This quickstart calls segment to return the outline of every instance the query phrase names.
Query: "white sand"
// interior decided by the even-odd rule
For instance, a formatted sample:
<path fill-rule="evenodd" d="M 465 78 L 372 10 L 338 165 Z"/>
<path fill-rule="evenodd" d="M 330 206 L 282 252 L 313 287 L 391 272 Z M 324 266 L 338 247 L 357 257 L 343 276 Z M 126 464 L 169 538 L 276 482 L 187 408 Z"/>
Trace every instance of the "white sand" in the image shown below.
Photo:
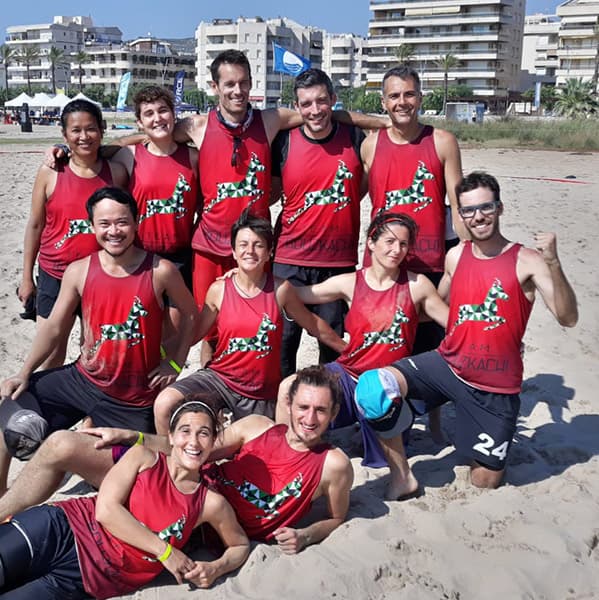
<path fill-rule="evenodd" d="M 464 170 L 485 169 L 499 178 L 506 210 L 501 222 L 506 236 L 531 245 L 534 230 L 557 231 L 560 259 L 577 293 L 580 306 L 580 323 L 573 331 L 561 328 L 538 299 L 526 337 L 525 377 L 516 442 L 511 451 L 505 485 L 494 491 L 478 491 L 467 484 L 468 470 L 451 447 L 437 451 L 421 424 L 417 424 L 410 447 L 411 463 L 424 488 L 424 496 L 401 503 L 381 501 L 388 470 L 363 469 L 356 453 L 358 436 L 353 431 L 335 438 L 351 454 L 356 476 L 348 520 L 326 540 L 294 557 L 283 556 L 276 547 L 258 544 L 238 574 L 220 581 L 212 590 L 194 593 L 203 598 L 353 598 L 465 599 L 474 598 L 578 599 L 599 597 L 599 398 L 598 355 L 599 289 L 598 266 L 593 240 L 599 230 L 599 155 L 516 150 L 463 150 Z M 3 258 L 0 286 L 0 376 L 15 373 L 28 350 L 34 330 L 33 323 L 21 321 L 15 291 L 22 267 L 22 240 L 34 177 L 42 156 L 30 147 L 3 143 L 9 137 L 25 138 L 14 127 L 0 126 L 0 163 L 3 169 L 0 190 L 0 251 Z M 133 595 L 137 598 L 191 598 L 187 586 L 176 586 L 164 575 L 156 586 Z M 451 436 L 453 426 L 453 409 L 444 408 L 444 425 Z M 37 128 L 31 138 L 48 136 L 49 128 Z M 563 178 L 570 175 L 577 177 L 569 183 L 535 178 Z M 302 365 L 314 358 L 310 348 L 302 353 Z M 74 343 L 70 355 L 76 357 Z"/>

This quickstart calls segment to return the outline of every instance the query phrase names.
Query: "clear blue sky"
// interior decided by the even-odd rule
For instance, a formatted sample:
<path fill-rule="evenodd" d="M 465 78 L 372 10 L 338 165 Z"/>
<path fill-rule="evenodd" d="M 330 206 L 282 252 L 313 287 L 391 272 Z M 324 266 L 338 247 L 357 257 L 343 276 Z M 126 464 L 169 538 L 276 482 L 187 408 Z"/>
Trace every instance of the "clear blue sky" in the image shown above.
<path fill-rule="evenodd" d="M 239 16 L 271 18 L 285 15 L 301 24 L 321 27 L 333 33 L 352 33 L 366 35 L 371 14 L 368 0 L 295 0 L 291 2 L 264 0 L 230 0 L 210 2 L 203 0 L 174 0 L 170 2 L 162 0 L 101 0 L 97 2 L 82 2 L 78 0 L 27 0 L 21 1 L 3 0 L 0 12 L 0 30 L 3 42 L 7 26 L 15 25 L 51 23 L 54 15 L 81 15 L 82 5 L 93 8 L 86 9 L 96 25 L 120 27 L 126 40 L 150 33 L 156 37 L 193 37 L 196 26 L 201 21 L 209 21 L 215 18 L 235 18 Z M 538 12 L 553 13 L 559 2 L 554 0 L 527 0 L 527 14 Z"/>

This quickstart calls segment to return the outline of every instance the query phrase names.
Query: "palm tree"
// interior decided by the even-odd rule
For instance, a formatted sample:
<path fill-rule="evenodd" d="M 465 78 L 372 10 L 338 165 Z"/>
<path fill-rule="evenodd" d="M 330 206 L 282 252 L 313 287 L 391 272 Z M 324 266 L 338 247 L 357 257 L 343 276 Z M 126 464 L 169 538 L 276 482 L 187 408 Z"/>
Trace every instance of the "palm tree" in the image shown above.
<path fill-rule="evenodd" d="M 75 62 L 78 67 L 79 87 L 79 91 L 82 92 L 82 79 L 84 71 L 82 65 L 86 64 L 91 62 L 91 56 L 84 51 L 80 51 L 75 53 L 73 57 Z"/>
<path fill-rule="evenodd" d="M 48 53 L 48 59 L 50 63 L 51 68 L 52 84 L 52 88 L 53 94 L 56 94 L 56 66 L 64 63 L 64 51 L 55 47 L 53 45 Z"/>
<path fill-rule="evenodd" d="M 440 56 L 436 62 L 437 66 L 443 70 L 444 76 L 444 85 L 443 108 L 443 114 L 446 114 L 446 109 L 448 94 L 448 74 L 450 70 L 458 66 L 460 61 L 456 56 L 448 52 L 447 54 Z"/>
<path fill-rule="evenodd" d="M 0 58 L 5 68 L 5 75 L 6 97 L 6 101 L 10 100 L 9 99 L 8 72 L 8 68 L 15 58 L 16 52 L 14 48 L 6 44 L 0 45 Z"/>
<path fill-rule="evenodd" d="M 16 56 L 18 62 L 25 65 L 26 69 L 26 73 L 28 94 L 31 96 L 31 91 L 30 68 L 39 58 L 40 54 L 38 47 L 27 46 L 22 48 Z"/>
<path fill-rule="evenodd" d="M 411 44 L 403 44 L 403 43 L 394 49 L 394 54 L 400 64 L 401 63 L 408 65 L 414 57 L 415 53 L 415 47 Z"/>
<path fill-rule="evenodd" d="M 563 116 L 573 118 L 590 116 L 599 112 L 599 104 L 597 100 L 594 96 L 594 85 L 592 81 L 583 81 L 582 78 L 572 78 L 565 81 L 565 86 L 559 89 L 558 98 L 554 106 L 554 112 Z"/>

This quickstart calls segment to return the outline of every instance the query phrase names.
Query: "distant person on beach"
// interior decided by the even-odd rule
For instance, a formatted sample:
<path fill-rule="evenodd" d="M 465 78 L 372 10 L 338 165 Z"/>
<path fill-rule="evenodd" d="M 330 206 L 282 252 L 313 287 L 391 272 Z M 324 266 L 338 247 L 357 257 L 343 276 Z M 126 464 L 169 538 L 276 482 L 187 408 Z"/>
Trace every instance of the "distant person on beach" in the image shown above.
<path fill-rule="evenodd" d="M 38 330 L 20 372 L 1 383 L 0 426 L 0 493 L 5 492 L 11 455 L 25 460 L 34 452 L 45 437 L 53 431 L 70 427 L 87 415 L 95 425 L 134 427 L 142 431 L 154 431 L 153 403 L 160 390 L 175 380 L 192 341 L 197 312 L 193 299 L 176 268 L 171 262 L 145 251 L 134 245 L 137 229 L 137 205 L 128 191 L 107 187 L 95 191 L 87 201 L 87 215 L 100 250 L 69 265 L 65 272 L 56 305 L 43 327 Z M 76 362 L 56 369 L 33 372 L 45 361 L 72 323 L 72 315 L 80 304 L 82 315 L 82 351 Z M 177 347 L 173 353 L 161 358 L 161 340 L 164 315 L 163 294 L 172 299 L 184 317 Z"/>
<path fill-rule="evenodd" d="M 447 334 L 437 350 L 405 358 L 386 368 L 368 371 L 360 377 L 356 391 L 356 400 L 364 416 L 379 433 L 380 441 L 395 456 L 400 469 L 394 492 L 398 497 L 418 490 L 418 482 L 409 467 L 400 433 L 390 438 L 385 435 L 399 419 L 409 423 L 412 413 L 422 414 L 450 401 L 455 403 L 455 448 L 471 460 L 471 481 L 476 487 L 495 488 L 501 483 L 519 412 L 523 371 L 521 344 L 537 290 L 561 326 L 573 327 L 578 319 L 576 296 L 564 274 L 557 253 L 556 236 L 552 233 L 536 233 L 534 237 L 536 249 L 527 248 L 504 237 L 500 231 L 499 221 L 504 209 L 497 180 L 489 174 L 473 171 L 456 188 L 460 218 L 472 240 L 462 242 L 447 253 L 445 271 L 439 287 L 441 296 L 450 298 Z"/>
<path fill-rule="evenodd" d="M 292 554 L 325 538 L 344 521 L 347 514 L 353 477 L 352 465 L 343 451 L 325 442 L 323 436 L 338 412 L 341 392 L 336 379 L 320 366 L 300 370 L 289 392 L 289 425 L 275 424 L 264 416 L 252 415 L 232 423 L 217 440 L 209 460 L 220 461 L 209 470 L 210 479 L 232 505 L 243 528 L 251 539 L 262 541 L 275 541 L 284 553 Z M 83 431 L 60 431 L 52 434 L 18 476 L 9 490 L 0 500 L 0 520 L 46 500 L 57 489 L 67 472 L 77 473 L 92 485 L 99 486 L 116 459 L 127 451 L 127 447 L 113 445 L 143 443 L 154 449 L 169 453 L 166 437 L 154 435 L 140 436 L 139 432 L 101 428 Z M 328 512 L 326 517 L 297 529 L 298 522 L 308 514 L 313 501 L 320 497 L 326 500 Z"/>
<path fill-rule="evenodd" d="M 455 187 L 462 177 L 461 156 L 456 137 L 448 131 L 420 123 L 419 114 L 422 102 L 422 93 L 418 71 L 406 65 L 400 65 L 385 72 L 382 85 L 382 105 L 391 120 L 391 127 L 376 132 L 365 140 L 361 152 L 368 179 L 369 196 L 372 202 L 371 220 L 381 211 L 409 214 L 418 224 L 418 236 L 405 266 L 411 271 L 425 274 L 437 287 L 443 273 L 445 253 L 446 208 L 444 199 L 448 196 L 457 232 L 464 239 L 465 233 L 456 211 Z M 413 351 L 417 353 L 435 349 L 443 338 L 446 331 L 436 323 L 427 319 L 419 325 Z M 435 441 L 441 442 L 443 438 L 438 410 L 429 415 L 431 432 Z M 363 266 L 369 266 L 370 257 L 365 253 Z"/>
<path fill-rule="evenodd" d="M 25 307 L 34 296 L 38 327 L 42 326 L 48 318 L 57 299 L 65 270 L 69 264 L 96 251 L 99 247 L 87 216 L 86 201 L 95 190 L 107 186 L 127 187 L 127 173 L 121 165 L 101 158 L 98 154 L 103 135 L 102 114 L 98 105 L 84 100 L 74 100 L 66 105 L 61 115 L 62 133 L 70 152 L 68 161 L 59 165 L 56 170 L 43 165 L 39 168 L 33 188 L 30 214 L 25 231 L 23 262 L 23 278 L 18 290 L 18 297 Z M 75 306 L 69 322 L 64 324 L 64 334 L 41 366 L 46 369 L 61 366 L 65 359 L 68 336 L 74 322 L 77 310 Z M 38 276 L 36 284 L 34 273 L 36 259 L 38 263 Z"/>
<path fill-rule="evenodd" d="M 417 227 L 412 218 L 404 214 L 379 213 L 367 230 L 367 249 L 371 256 L 371 265 L 354 273 L 341 274 L 314 285 L 296 288 L 297 294 L 304 303 L 313 304 L 339 299 L 350 305 L 345 322 L 350 341 L 338 359 L 325 365 L 325 369 L 339 377 L 342 394 L 341 408 L 332 426 L 336 429 L 360 422 L 364 452 L 363 465 L 371 467 L 390 466 L 392 482 L 397 476 L 397 468 L 393 461 L 394 456 L 385 454 L 373 430 L 357 409 L 354 399 L 357 377 L 366 370 L 385 366 L 411 354 L 420 312 L 430 316 L 444 328 L 447 324 L 448 307 L 439 296 L 434 285 L 424 275 L 411 272 L 404 267 L 405 261 L 416 238 Z M 288 422 L 288 389 L 296 375 L 292 375 L 282 382 L 279 388 L 276 418 L 277 422 Z"/>
<path fill-rule="evenodd" d="M 96 496 L 80 497 L 35 507 L 16 514 L 0 526 L 0 597 L 21 600 L 56 598 L 109 598 L 129 593 L 149 583 L 165 569 L 171 573 L 179 584 L 192 584 L 200 588 L 209 588 L 217 578 L 240 567 L 249 554 L 249 543 L 228 502 L 207 483 L 201 472 L 217 438 L 217 417 L 208 400 L 198 398 L 189 400 L 175 407 L 170 417 L 167 455 L 137 444 L 106 472 Z M 194 529 L 204 523 L 209 524 L 216 532 L 225 549 L 221 556 L 211 561 L 194 561 L 183 550 Z"/>

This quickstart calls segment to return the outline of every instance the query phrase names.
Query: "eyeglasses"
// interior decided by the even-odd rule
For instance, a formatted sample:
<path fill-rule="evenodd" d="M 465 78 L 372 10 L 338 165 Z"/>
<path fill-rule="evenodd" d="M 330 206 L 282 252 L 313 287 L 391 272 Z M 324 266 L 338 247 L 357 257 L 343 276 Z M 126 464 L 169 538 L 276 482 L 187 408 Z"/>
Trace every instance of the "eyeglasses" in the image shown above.
<path fill-rule="evenodd" d="M 466 219 L 470 219 L 474 217 L 477 211 L 479 211 L 485 216 L 489 216 L 496 213 L 499 206 L 499 202 L 494 200 L 494 201 L 487 202 L 480 204 L 472 206 L 462 206 L 458 208 L 458 212 L 462 218 Z"/>
<path fill-rule="evenodd" d="M 233 141 L 233 146 L 231 158 L 231 166 L 236 167 L 238 162 L 239 152 L 242 140 L 239 136 L 234 136 Z"/>

